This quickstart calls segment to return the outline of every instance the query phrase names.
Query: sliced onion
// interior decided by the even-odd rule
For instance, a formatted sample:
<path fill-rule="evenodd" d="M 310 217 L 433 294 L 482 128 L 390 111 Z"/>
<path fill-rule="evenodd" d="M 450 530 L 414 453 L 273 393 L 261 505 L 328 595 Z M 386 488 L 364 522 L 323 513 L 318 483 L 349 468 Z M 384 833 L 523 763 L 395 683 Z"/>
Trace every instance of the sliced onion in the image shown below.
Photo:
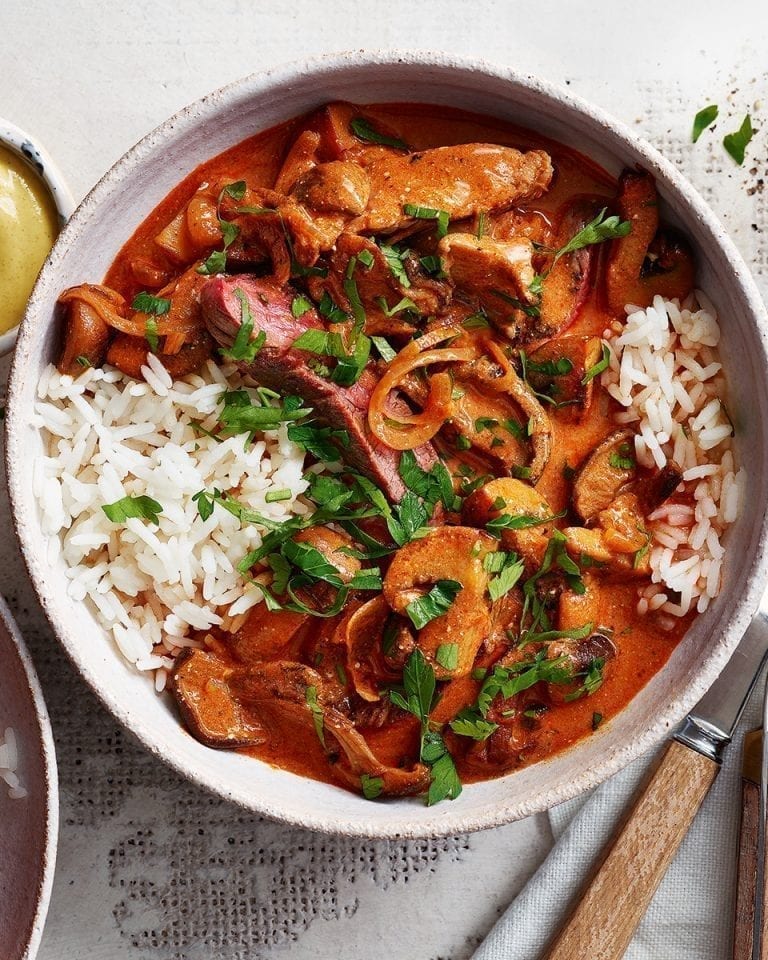
<path fill-rule="evenodd" d="M 454 327 L 442 327 L 428 333 L 404 347 L 392 361 L 371 395 L 368 412 L 369 427 L 376 438 L 391 448 L 399 450 L 413 449 L 429 441 L 450 417 L 453 409 L 451 376 L 445 371 L 431 377 L 429 393 L 421 413 L 393 416 L 386 408 L 389 395 L 412 370 L 440 363 L 465 362 L 475 358 L 475 351 L 468 348 L 451 348 L 429 349 L 437 344 L 460 335 L 462 329 Z"/>

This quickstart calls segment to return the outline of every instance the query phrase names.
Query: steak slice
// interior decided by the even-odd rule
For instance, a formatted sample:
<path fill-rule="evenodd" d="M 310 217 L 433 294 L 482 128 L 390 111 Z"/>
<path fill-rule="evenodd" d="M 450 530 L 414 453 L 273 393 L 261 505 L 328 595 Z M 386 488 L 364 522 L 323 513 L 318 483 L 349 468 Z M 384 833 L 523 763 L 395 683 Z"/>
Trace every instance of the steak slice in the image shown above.
<path fill-rule="evenodd" d="M 292 348 L 294 341 L 308 329 L 325 329 L 314 308 L 295 318 L 291 311 L 293 290 L 277 285 L 273 279 L 239 275 L 234 277 L 216 276 L 208 280 L 201 290 L 202 314 L 209 332 L 221 346 L 231 347 L 241 322 L 241 304 L 235 292 L 240 291 L 247 301 L 253 318 L 255 336 L 261 330 L 266 334 L 266 342 L 251 363 L 239 362 L 238 367 L 255 378 L 259 383 L 283 394 L 298 395 L 312 407 L 318 420 L 336 429 L 345 429 L 351 443 L 341 451 L 346 462 L 377 484 L 392 503 L 399 502 L 407 490 L 398 472 L 400 454 L 377 440 L 368 429 L 367 414 L 370 397 L 378 379 L 371 369 L 366 369 L 354 385 L 343 388 L 312 370 L 308 364 L 313 354 Z M 428 443 L 414 451 L 418 462 L 426 470 L 438 460 L 434 450 Z"/>

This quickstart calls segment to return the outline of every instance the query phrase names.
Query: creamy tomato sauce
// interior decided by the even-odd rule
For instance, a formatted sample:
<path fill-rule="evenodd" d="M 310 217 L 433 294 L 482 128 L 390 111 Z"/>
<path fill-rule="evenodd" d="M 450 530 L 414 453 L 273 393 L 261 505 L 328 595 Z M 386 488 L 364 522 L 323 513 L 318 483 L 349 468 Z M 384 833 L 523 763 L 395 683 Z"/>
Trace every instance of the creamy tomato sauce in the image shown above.
<path fill-rule="evenodd" d="M 608 629 L 617 652 L 606 666 L 604 683 L 593 693 L 567 702 L 549 703 L 544 693 L 538 698 L 547 708 L 520 721 L 534 733 L 511 762 L 497 766 L 469 761 L 465 755 L 471 742 L 445 731 L 462 781 L 483 779 L 550 756 L 577 742 L 623 709 L 640 689 L 662 668 L 689 625 L 692 616 L 681 618 L 672 630 L 659 630 L 652 616 L 637 615 L 637 580 L 630 576 L 600 576 L 597 626 Z M 495 120 L 443 107 L 408 104 L 388 104 L 365 107 L 365 117 L 404 140 L 413 152 L 455 144 L 490 143 L 548 152 L 555 170 L 550 187 L 541 197 L 514 205 L 520 215 L 534 214 L 547 224 L 555 219 L 564 206 L 583 199 L 598 207 L 617 208 L 618 181 L 585 156 L 533 133 Z M 174 266 L 156 244 L 156 237 L 185 207 L 204 183 L 246 181 L 249 188 L 273 187 L 289 148 L 306 124 L 302 118 L 258 134 L 205 163 L 186 177 L 141 225 L 116 258 L 104 283 L 130 303 L 154 274 L 157 288 L 169 282 L 184 267 Z M 614 404 L 597 386 L 587 414 L 579 419 L 565 411 L 552 410 L 552 452 L 536 488 L 557 515 L 569 509 L 572 493 L 572 473 L 607 435 L 615 431 Z M 307 776 L 336 783 L 333 759 L 309 726 L 300 736 L 269 736 L 262 744 L 240 748 L 262 760 Z M 415 763 L 418 751 L 419 721 L 402 712 L 383 725 L 362 722 L 357 725 L 380 762 L 397 766 Z M 603 283 L 608 247 L 596 247 L 593 282 L 575 321 L 564 331 L 568 336 L 599 337 L 617 314 L 608 308 Z M 467 676 L 449 681 L 434 715 L 445 721 L 459 708 L 474 703 L 483 682 Z M 312 621 L 292 643 L 292 655 L 310 665 L 317 656 L 317 632 L 327 630 L 323 621 Z M 499 646 L 478 655 L 477 664 L 488 669 L 503 651 Z M 233 657 L 225 634 L 218 634 L 216 651 L 225 663 Z M 566 517 L 556 522 L 562 528 L 570 522 Z M 444 459 L 451 455 L 444 446 Z"/>

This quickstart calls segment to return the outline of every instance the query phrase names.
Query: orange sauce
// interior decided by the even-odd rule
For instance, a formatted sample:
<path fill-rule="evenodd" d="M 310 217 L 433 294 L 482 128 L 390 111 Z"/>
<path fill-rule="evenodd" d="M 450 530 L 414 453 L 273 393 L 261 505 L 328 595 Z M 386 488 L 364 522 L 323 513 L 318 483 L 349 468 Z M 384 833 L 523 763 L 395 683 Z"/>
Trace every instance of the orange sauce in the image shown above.
<path fill-rule="evenodd" d="M 612 627 L 619 654 L 611 663 L 605 683 L 595 694 L 551 709 L 542 716 L 536 745 L 523 760 L 533 763 L 566 748 L 592 733 L 596 713 L 609 722 L 664 665 L 694 616 L 680 619 L 670 631 L 661 630 L 652 617 L 637 615 L 637 583 L 602 583 L 600 623 Z M 544 197 L 528 206 L 548 216 L 570 199 L 583 196 L 611 201 L 617 194 L 617 181 L 587 157 L 536 134 L 496 120 L 444 107 L 408 104 L 386 104 L 365 109 L 371 117 L 380 119 L 415 149 L 466 142 L 491 142 L 525 149 L 544 148 L 551 154 L 556 172 L 553 184 Z M 291 121 L 250 138 L 199 166 L 163 200 L 120 251 L 104 282 L 130 299 L 143 287 L 131 273 L 131 261 L 139 257 L 152 261 L 157 255 L 153 237 L 181 210 L 203 181 L 245 179 L 249 185 L 271 187 L 301 121 Z M 576 466 L 601 439 L 615 429 L 608 403 L 594 403 L 589 415 L 580 424 L 552 417 L 554 431 L 553 454 L 537 487 L 556 512 L 566 508 L 569 489 L 563 475 L 564 465 Z M 337 782 L 316 737 L 310 733 L 307 739 L 289 743 L 270 743 L 244 751 L 272 764 L 322 781 Z M 371 746 L 383 760 L 396 761 L 408 744 L 412 750 L 416 740 L 413 722 L 401 723 L 393 738 L 386 730 L 365 730 Z M 601 336 L 610 320 L 596 283 L 582 312 L 567 333 Z M 481 778 L 465 768 L 459 758 L 458 769 L 465 781 Z"/>

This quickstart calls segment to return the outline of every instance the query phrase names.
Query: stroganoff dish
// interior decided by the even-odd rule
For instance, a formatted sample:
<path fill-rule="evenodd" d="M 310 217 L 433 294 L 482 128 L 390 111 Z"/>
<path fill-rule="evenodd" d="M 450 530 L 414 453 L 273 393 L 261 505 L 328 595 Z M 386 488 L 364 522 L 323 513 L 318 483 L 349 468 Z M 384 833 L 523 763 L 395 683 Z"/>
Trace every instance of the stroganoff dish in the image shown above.
<path fill-rule="evenodd" d="M 695 286 L 696 263 L 685 237 L 660 222 L 654 181 L 644 170 L 625 170 L 617 180 L 576 151 L 497 121 L 433 106 L 333 104 L 252 138 L 198 168 L 165 199 L 121 250 L 102 285 L 86 283 L 62 292 L 63 352 L 40 382 L 36 419 L 48 446 L 35 478 L 52 562 L 63 555 L 73 599 L 86 601 L 125 657 L 169 691 L 190 734 L 212 748 L 241 750 L 281 767 L 376 797 L 422 795 L 431 803 L 458 796 L 464 782 L 495 777 L 551 755 L 599 729 L 662 667 L 693 618 L 717 596 L 722 579 L 722 533 L 738 514 L 742 475 L 734 462 L 715 312 Z"/>

